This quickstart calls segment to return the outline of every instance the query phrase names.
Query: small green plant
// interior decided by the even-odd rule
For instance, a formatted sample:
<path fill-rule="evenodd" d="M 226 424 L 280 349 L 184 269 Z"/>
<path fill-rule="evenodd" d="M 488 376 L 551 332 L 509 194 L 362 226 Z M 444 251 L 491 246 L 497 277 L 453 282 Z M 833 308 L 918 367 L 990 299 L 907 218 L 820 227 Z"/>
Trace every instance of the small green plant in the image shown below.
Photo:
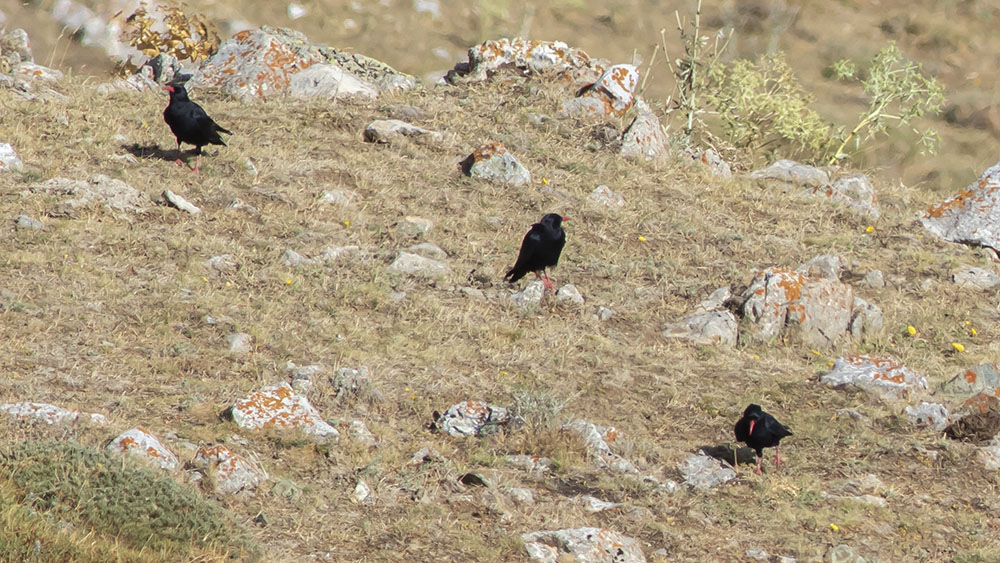
<path fill-rule="evenodd" d="M 892 123 L 897 127 L 909 126 L 917 135 L 925 151 L 935 152 L 939 139 L 936 130 L 914 126 L 911 122 L 927 113 L 939 113 L 945 100 L 944 86 L 932 77 L 924 76 L 921 65 L 907 59 L 893 41 L 876 54 L 865 72 L 860 72 L 854 62 L 844 59 L 834 63 L 833 70 L 838 78 L 858 81 L 870 98 L 869 107 L 860 117 L 858 124 L 848 133 L 829 159 L 830 165 L 849 156 L 843 152 L 853 140 L 857 151 L 863 142 L 870 140 L 881 133 L 886 133 Z"/>

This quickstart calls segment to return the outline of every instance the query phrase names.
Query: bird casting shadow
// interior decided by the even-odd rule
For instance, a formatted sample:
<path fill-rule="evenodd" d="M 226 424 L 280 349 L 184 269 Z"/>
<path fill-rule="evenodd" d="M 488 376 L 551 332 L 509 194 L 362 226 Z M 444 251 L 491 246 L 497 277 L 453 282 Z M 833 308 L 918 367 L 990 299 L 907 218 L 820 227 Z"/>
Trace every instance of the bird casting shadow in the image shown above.
<path fill-rule="evenodd" d="M 699 451 L 711 457 L 727 463 L 732 467 L 734 462 L 734 455 L 737 463 L 755 465 L 757 462 L 757 458 L 753 449 L 749 447 L 741 447 L 736 450 L 735 455 L 731 446 L 727 444 L 720 444 L 722 445 L 712 446 L 708 445 L 699 447 Z"/>
<path fill-rule="evenodd" d="M 134 156 L 141 159 L 152 158 L 158 159 L 170 162 L 174 162 L 179 159 L 183 160 L 187 157 L 196 156 L 196 149 L 185 150 L 171 149 L 164 149 L 157 145 L 147 145 L 143 146 L 136 143 L 129 145 L 122 145 L 122 148 Z"/>

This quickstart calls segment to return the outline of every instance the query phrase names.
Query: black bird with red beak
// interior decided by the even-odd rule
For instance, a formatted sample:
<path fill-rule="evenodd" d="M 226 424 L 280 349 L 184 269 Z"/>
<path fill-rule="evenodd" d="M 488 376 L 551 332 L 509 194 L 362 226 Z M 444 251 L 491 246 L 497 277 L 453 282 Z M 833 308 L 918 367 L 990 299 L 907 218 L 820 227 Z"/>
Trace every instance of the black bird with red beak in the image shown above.
<path fill-rule="evenodd" d="M 553 289 L 554 285 L 545 272 L 546 267 L 556 267 L 566 240 L 566 235 L 561 226 L 562 221 L 570 221 L 569 217 L 554 213 L 549 213 L 543 217 L 539 223 L 535 223 L 524 237 L 521 246 L 515 265 L 505 274 L 504 278 L 512 283 L 516 282 L 529 272 L 535 273 L 536 277 L 542 280 L 546 289 Z"/>
<path fill-rule="evenodd" d="M 184 86 L 179 84 L 172 84 L 164 87 L 169 92 L 170 100 L 163 113 L 164 120 L 168 125 L 175 136 L 179 153 L 182 142 L 196 146 L 194 152 L 197 156 L 195 167 L 192 172 L 199 172 L 203 146 L 211 144 L 218 145 L 226 145 L 219 133 L 233 134 L 230 131 L 218 125 L 204 110 L 200 105 L 190 100 Z M 183 164 L 179 157 L 176 163 Z"/>
<path fill-rule="evenodd" d="M 743 442 L 756 451 L 758 461 L 756 473 L 762 474 L 763 449 L 767 447 L 775 447 L 776 451 L 775 465 L 781 464 L 779 441 L 783 438 L 792 435 L 791 431 L 784 426 L 771 415 L 767 413 L 757 404 L 750 404 L 745 410 L 742 417 L 736 424 L 734 430 L 737 441 Z"/>

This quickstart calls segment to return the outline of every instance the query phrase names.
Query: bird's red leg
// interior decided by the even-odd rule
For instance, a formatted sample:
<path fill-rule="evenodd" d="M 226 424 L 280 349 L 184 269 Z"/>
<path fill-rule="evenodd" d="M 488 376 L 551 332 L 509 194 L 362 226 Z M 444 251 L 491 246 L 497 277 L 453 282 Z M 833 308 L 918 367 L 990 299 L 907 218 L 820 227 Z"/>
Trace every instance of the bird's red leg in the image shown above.
<path fill-rule="evenodd" d="M 195 167 L 193 168 L 191 172 L 194 173 L 199 173 L 200 169 L 201 154 L 200 152 L 197 154 Z"/>
<path fill-rule="evenodd" d="M 554 292 L 554 285 L 550 278 L 548 276 L 544 271 L 542 272 L 543 278 L 543 282 L 545 289 L 553 290 Z"/>
<path fill-rule="evenodd" d="M 758 462 L 756 472 L 758 475 L 762 474 L 762 464 L 763 458 L 759 456 L 758 457 Z"/>
<path fill-rule="evenodd" d="M 780 455 L 780 447 L 776 445 L 776 450 L 775 465 L 780 465 L 782 462 Z"/>

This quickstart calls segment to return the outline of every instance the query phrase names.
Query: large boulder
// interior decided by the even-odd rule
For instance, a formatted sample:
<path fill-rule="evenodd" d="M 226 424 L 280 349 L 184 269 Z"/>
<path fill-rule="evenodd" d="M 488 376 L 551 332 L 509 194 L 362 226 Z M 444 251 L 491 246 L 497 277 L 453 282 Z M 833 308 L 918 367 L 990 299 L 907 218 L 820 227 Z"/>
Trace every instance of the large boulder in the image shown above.
<path fill-rule="evenodd" d="M 928 384 L 925 377 L 911 370 L 892 358 L 869 355 L 859 355 L 850 357 L 841 357 L 836 360 L 831 372 L 821 377 L 821 383 L 831 387 L 854 387 L 880 397 L 891 399 L 901 399 L 908 398 L 917 393 L 927 390 Z"/>
<path fill-rule="evenodd" d="M 623 134 L 622 145 L 620 153 L 623 157 L 631 159 L 640 159 L 651 161 L 662 157 L 668 153 L 667 137 L 657 117 L 641 99 L 637 104 L 638 114 Z"/>
<path fill-rule="evenodd" d="M 480 179 L 511 186 L 520 186 L 530 184 L 531 180 L 531 174 L 508 150 L 501 142 L 492 142 L 478 148 L 467 156 L 459 165 L 464 174 L 473 178 Z"/>
<path fill-rule="evenodd" d="M 338 430 L 326 422 L 305 396 L 297 394 L 288 383 L 282 382 L 262 389 L 235 403 L 229 411 L 232 420 L 240 427 L 252 430 L 276 429 L 297 430 L 321 440 L 335 440 L 339 438 Z"/>
<path fill-rule="evenodd" d="M 560 104 L 557 110 L 560 115 L 566 117 L 620 117 L 631 108 L 635 101 L 635 91 L 639 83 L 639 73 L 635 66 L 626 64 L 620 64 L 608 68 L 598 81 L 582 89 L 577 96 Z"/>
<path fill-rule="evenodd" d="M 570 48 L 565 42 L 529 40 L 519 37 L 486 41 L 469 49 L 467 62 L 460 63 L 446 76 L 446 80 L 452 83 L 461 81 L 474 82 L 482 82 L 505 70 L 521 75 L 552 74 L 565 78 L 575 87 L 593 83 L 603 74 L 608 65 L 606 61 L 592 58 L 580 49 Z"/>
<path fill-rule="evenodd" d="M 189 88 L 214 87 L 245 102 L 279 96 L 338 98 L 354 96 L 372 98 L 383 92 L 409 89 L 416 84 L 415 79 L 371 58 L 310 42 L 304 34 L 290 29 L 263 26 L 259 29 L 242 31 L 222 43 L 217 53 L 201 64 L 188 83 Z"/>
<path fill-rule="evenodd" d="M 922 225 L 931 232 L 948 241 L 988 247 L 1000 252 L 1000 161 L 986 170 L 977 181 L 944 201 L 928 209 L 921 218 Z"/>

